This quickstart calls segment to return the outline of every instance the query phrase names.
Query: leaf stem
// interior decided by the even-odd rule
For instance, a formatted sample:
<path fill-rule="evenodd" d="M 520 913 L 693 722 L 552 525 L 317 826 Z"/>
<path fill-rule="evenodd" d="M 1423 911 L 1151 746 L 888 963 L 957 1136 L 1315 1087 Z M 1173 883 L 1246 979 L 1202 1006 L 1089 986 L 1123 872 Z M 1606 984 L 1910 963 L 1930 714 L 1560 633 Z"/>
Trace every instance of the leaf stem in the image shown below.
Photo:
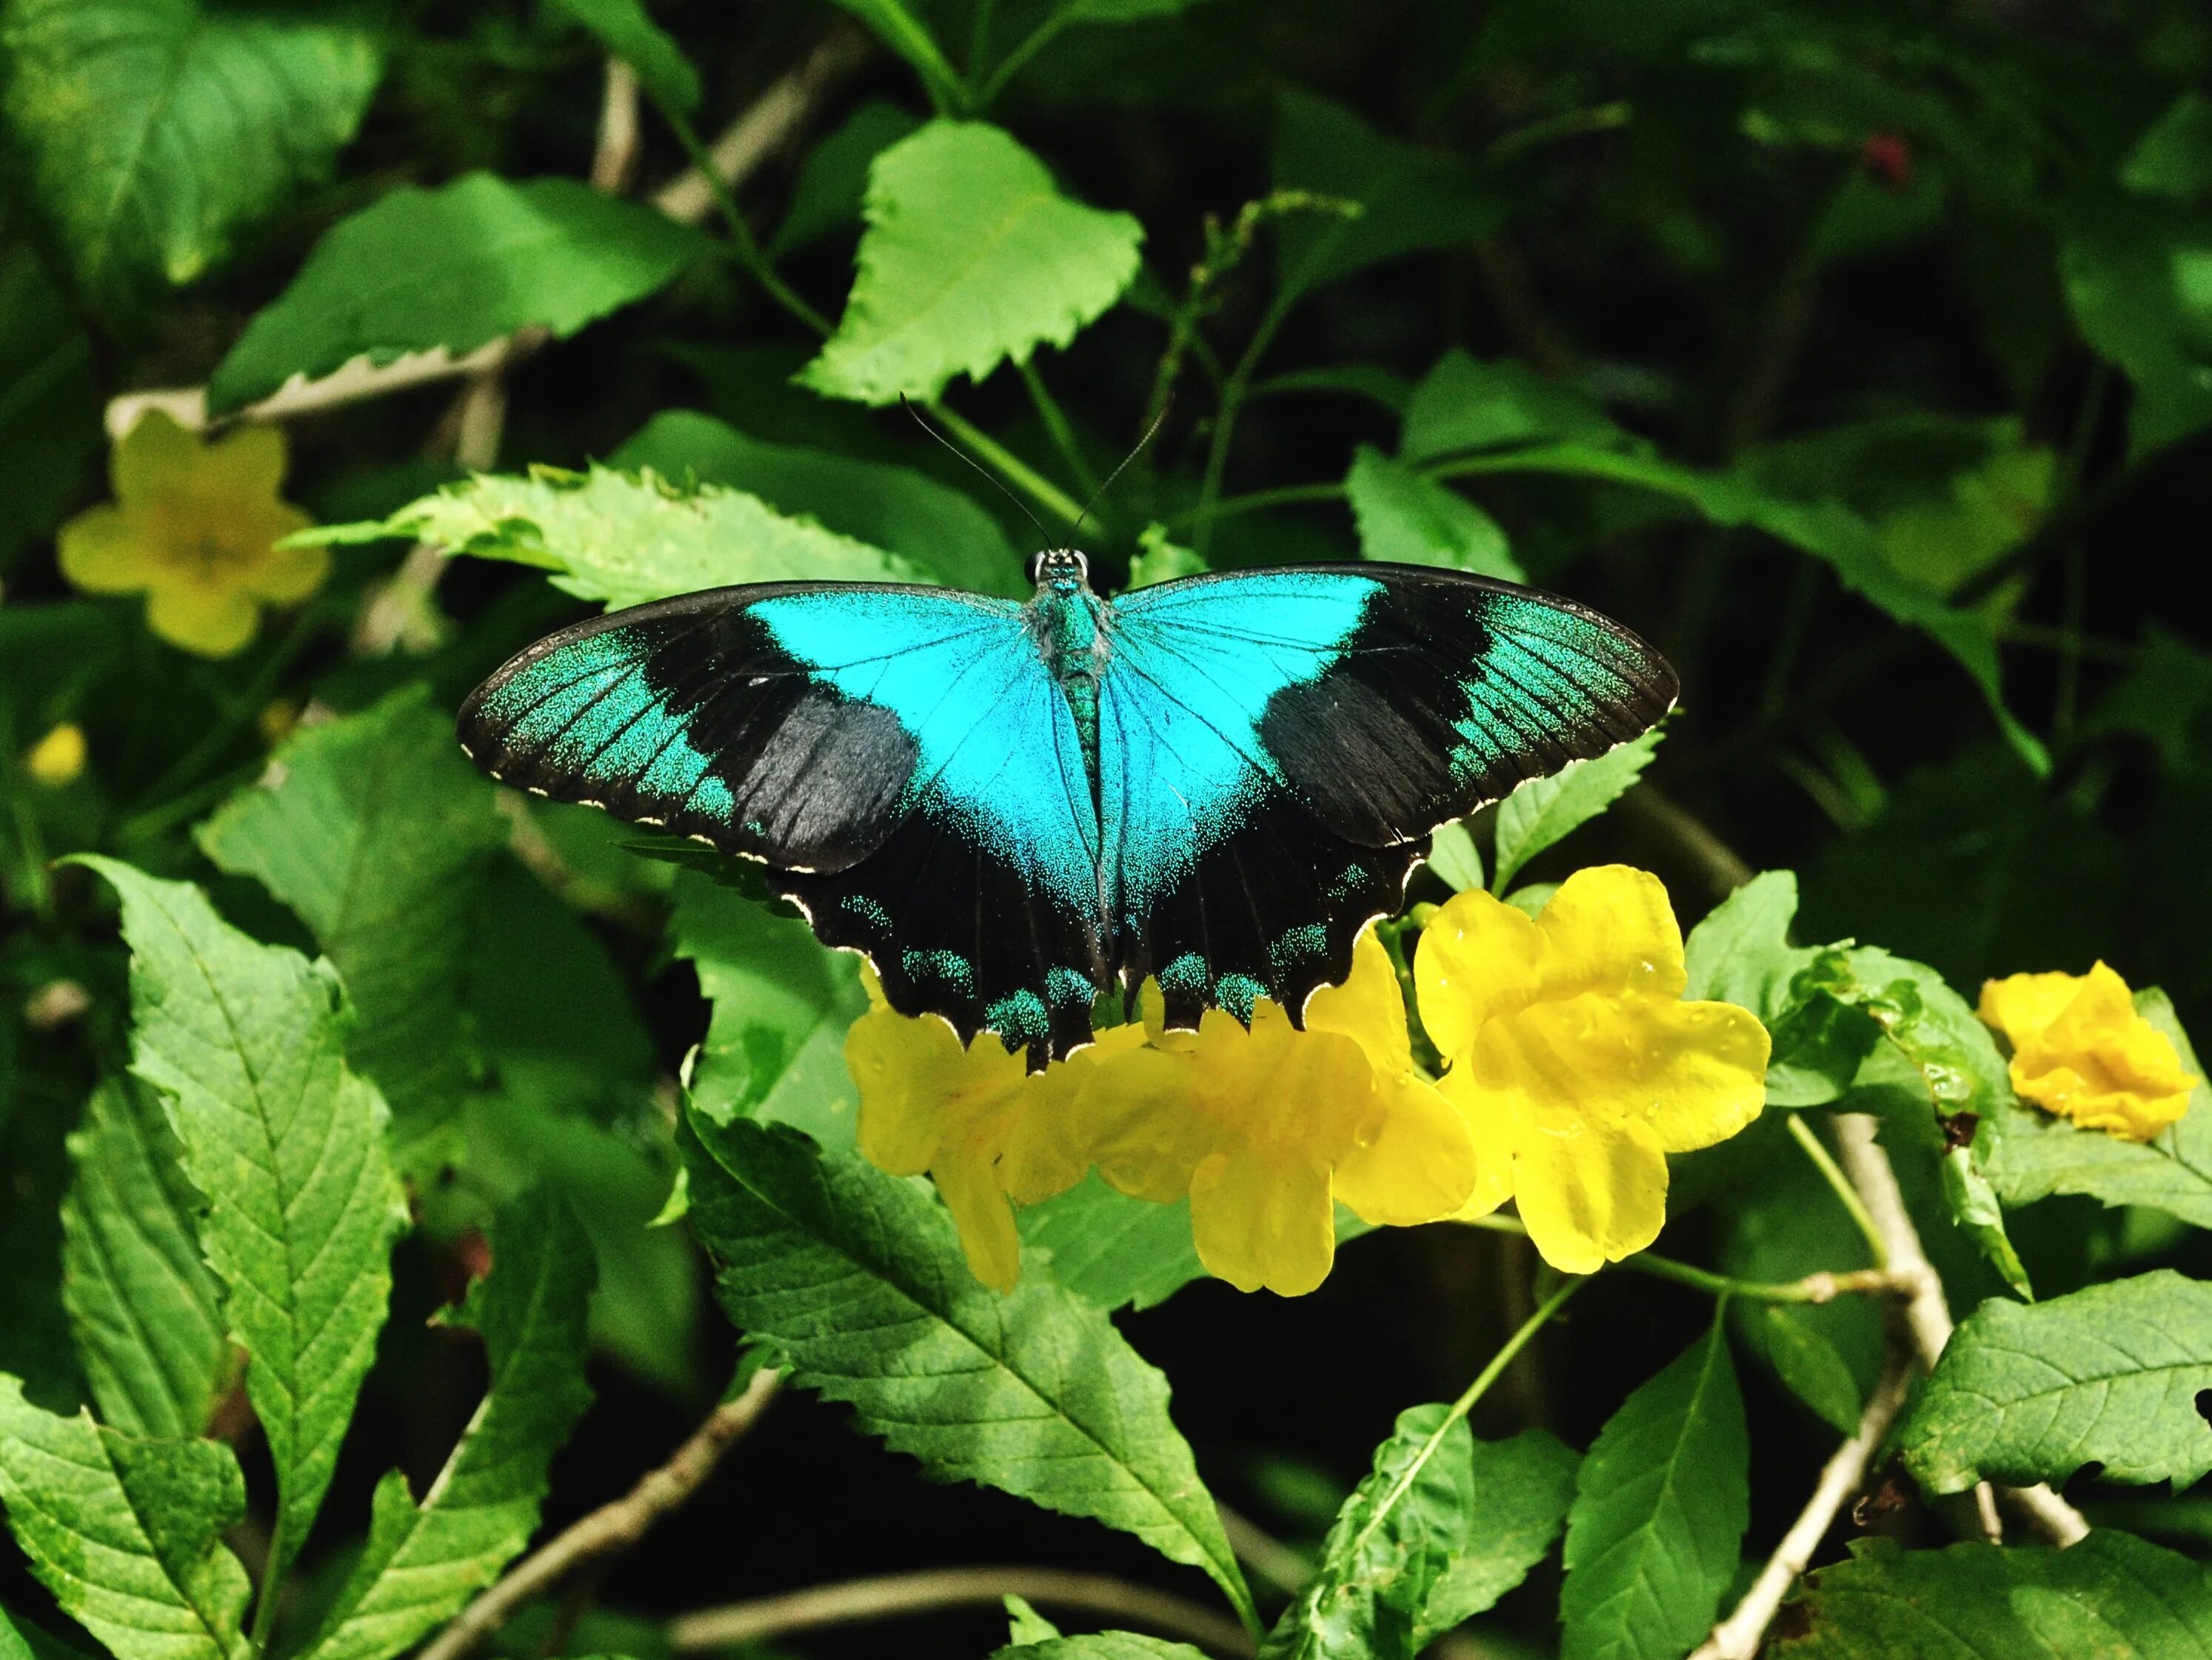
<path fill-rule="evenodd" d="M 729 185 L 686 115 L 655 97 L 653 103 L 708 192 L 714 206 L 730 232 L 730 246 L 739 262 L 773 299 L 817 334 L 826 336 L 832 331 L 832 324 L 779 277 L 762 250 Z"/>
<path fill-rule="evenodd" d="M 1070 422 L 1046 386 L 1032 356 L 1019 362 L 1018 370 L 1042 423 L 1086 499 L 1096 495 L 1098 489 L 1098 478 L 1083 453 Z"/>
<path fill-rule="evenodd" d="M 929 415 L 955 435 L 975 454 L 1052 514 L 1073 527 L 1082 516 L 1082 505 L 1042 476 L 995 440 L 945 405 L 933 402 L 924 405 Z"/>
<path fill-rule="evenodd" d="M 973 109 L 986 109 L 1003 90 L 1006 83 L 1085 9 L 1080 1 L 1055 11 L 1012 50 L 971 100 Z"/>
<path fill-rule="evenodd" d="M 1244 514 L 1280 507 L 1345 499 L 1346 489 L 1341 480 L 1282 486 L 1250 492 L 1216 502 L 1210 517 L 1215 522 Z M 1202 506 L 1170 518 L 1164 523 L 1171 533 L 1199 524 L 1207 513 Z"/>
<path fill-rule="evenodd" d="M 1847 1294 L 1910 1295 L 1917 1287 L 1917 1281 L 1881 1268 L 1817 1272 L 1790 1281 L 1753 1281 L 1721 1274 L 1650 1252 L 1640 1252 L 1607 1266 L 1667 1280 L 1719 1298 L 1734 1297 L 1765 1304 L 1824 1304 Z M 1467 1219 L 1462 1225 L 1526 1238 L 1527 1227 L 1514 1218 L 1494 1215 Z"/>
<path fill-rule="evenodd" d="M 866 10 L 886 41 L 915 67 L 938 115 L 966 113 L 976 106 L 963 79 L 954 69 L 933 37 L 900 0 L 876 0 Z"/>
<path fill-rule="evenodd" d="M 1834 1193 L 1864 1238 L 1876 1268 L 1887 1269 L 1893 1266 L 1890 1245 L 1861 1194 L 1800 1113 L 1790 1112 L 1786 1121 L 1790 1134 Z"/>
<path fill-rule="evenodd" d="M 1194 550 L 1204 556 L 1209 550 L 1223 485 L 1231 438 L 1242 408 L 1249 398 L 1252 379 L 1261 360 L 1289 310 L 1279 299 L 1264 313 L 1224 385 L 1207 453 L 1200 502 L 1195 515 Z"/>

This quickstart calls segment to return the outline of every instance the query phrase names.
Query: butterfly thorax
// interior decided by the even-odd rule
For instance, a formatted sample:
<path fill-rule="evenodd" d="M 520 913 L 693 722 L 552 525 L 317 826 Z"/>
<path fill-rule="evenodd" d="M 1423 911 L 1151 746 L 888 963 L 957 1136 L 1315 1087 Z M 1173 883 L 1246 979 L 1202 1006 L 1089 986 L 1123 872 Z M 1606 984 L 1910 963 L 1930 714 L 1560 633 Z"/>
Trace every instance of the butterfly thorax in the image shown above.
<path fill-rule="evenodd" d="M 1095 800 L 1099 775 L 1099 682 L 1110 648 L 1103 624 L 1106 605 L 1089 589 L 1085 556 L 1073 550 L 1051 550 L 1036 556 L 1030 564 L 1036 593 L 1029 605 L 1033 635 L 1048 670 L 1067 701 L 1082 749 Z"/>

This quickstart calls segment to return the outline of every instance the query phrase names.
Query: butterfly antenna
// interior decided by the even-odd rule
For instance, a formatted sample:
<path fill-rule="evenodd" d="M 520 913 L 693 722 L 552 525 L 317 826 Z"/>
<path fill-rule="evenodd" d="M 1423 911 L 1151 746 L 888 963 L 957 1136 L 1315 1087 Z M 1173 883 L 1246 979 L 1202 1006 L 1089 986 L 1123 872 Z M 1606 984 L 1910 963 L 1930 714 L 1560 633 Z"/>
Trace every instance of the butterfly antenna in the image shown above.
<path fill-rule="evenodd" d="M 1150 424 L 1129 452 L 1099 485 L 1085 505 L 1071 532 L 1071 539 L 1089 515 L 1092 508 L 1126 469 L 1145 449 L 1157 434 L 1170 411 L 1172 399 L 1164 400 Z"/>
<path fill-rule="evenodd" d="M 1028 519 L 1036 529 L 1042 547 L 1050 543 L 1051 536 L 1035 513 L 996 476 L 934 428 L 902 392 L 898 401 L 923 430 L 986 479 Z"/>

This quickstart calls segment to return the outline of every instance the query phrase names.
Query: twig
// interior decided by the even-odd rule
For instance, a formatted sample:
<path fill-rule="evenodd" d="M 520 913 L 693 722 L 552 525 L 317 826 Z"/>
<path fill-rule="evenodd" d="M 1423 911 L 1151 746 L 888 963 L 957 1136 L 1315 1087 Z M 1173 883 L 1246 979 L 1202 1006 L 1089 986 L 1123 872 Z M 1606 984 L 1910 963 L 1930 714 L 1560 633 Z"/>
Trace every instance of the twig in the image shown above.
<path fill-rule="evenodd" d="M 871 48 L 864 34 L 842 27 L 825 36 L 806 58 L 773 84 L 708 148 L 714 170 L 730 188 L 743 183 L 865 60 Z M 309 414 L 434 382 L 480 374 L 503 364 L 510 343 L 501 338 L 458 358 L 444 350 L 408 354 L 384 365 L 358 358 L 314 381 L 298 378 L 229 418 L 274 421 Z M 109 400 L 104 421 L 110 437 L 120 438 L 147 410 L 160 409 L 188 429 L 204 429 L 210 423 L 205 386 L 137 391 Z M 698 223 L 714 210 L 715 192 L 696 167 L 678 176 L 648 198 L 658 210 L 684 223 Z M 613 143 L 603 131 L 598 152 L 604 158 Z M 599 178 L 599 159 L 594 158 L 593 179 Z"/>
<path fill-rule="evenodd" d="M 1954 1329 L 1940 1277 L 1929 1262 L 1905 1205 L 1888 1156 L 1875 1137 L 1875 1120 L 1865 1114 L 1843 1114 L 1834 1120 L 1840 1162 L 1863 1200 L 1887 1246 L 1892 1272 L 1917 1280 L 1919 1286 L 1905 1304 L 1905 1323 L 1920 1366 L 1932 1369 Z M 2043 1483 L 2030 1487 L 2004 1490 L 2006 1500 L 2048 1539 L 2063 1547 L 2087 1536 L 2089 1526 L 2081 1512 Z M 1977 1511 L 1984 1532 L 1994 1540 L 2002 1534 L 1991 1485 L 1984 1481 L 1976 1487 Z"/>
<path fill-rule="evenodd" d="M 1231 1617 L 1167 1592 L 1107 1574 L 1024 1566 L 982 1566 L 914 1572 L 844 1581 L 710 1608 L 677 1617 L 666 1628 L 667 1643 L 678 1653 L 729 1649 L 793 1632 L 876 1620 L 957 1607 L 998 1604 L 1006 1595 L 1139 1626 L 1195 1643 L 1224 1656 L 1248 1657 L 1256 1651 L 1252 1638 Z"/>
<path fill-rule="evenodd" d="M 1790 1588 L 1805 1572 L 1845 1501 L 1860 1488 L 1869 1463 L 1900 1411 L 1908 1394 L 1913 1368 L 1905 1355 L 1893 1354 L 1866 1404 L 1856 1432 L 1826 1461 L 1812 1496 L 1735 1609 L 1692 1655 L 1689 1660 L 1753 1660 L 1769 1626 Z"/>
<path fill-rule="evenodd" d="M 504 1622 L 522 1603 L 554 1585 L 577 1567 L 634 1545 L 661 1517 L 682 1504 L 703 1483 L 733 1444 L 754 1425 L 780 1389 L 780 1374 L 764 1367 L 738 1397 L 720 1406 L 665 1464 L 648 1473 L 625 1496 L 590 1512 L 522 1560 L 469 1605 L 419 1656 L 417 1660 L 459 1660 Z"/>
<path fill-rule="evenodd" d="M 1295 1594 L 1311 1575 L 1313 1564 L 1301 1552 L 1267 1534 L 1254 1522 L 1226 1505 L 1217 1505 L 1231 1551 L 1263 1582 L 1285 1594 Z"/>
<path fill-rule="evenodd" d="M 587 178 L 592 188 L 606 194 L 621 194 L 629 189 L 640 155 L 641 137 L 640 82 L 633 68 L 623 58 L 610 58 L 605 67 L 602 108 L 594 155 Z"/>

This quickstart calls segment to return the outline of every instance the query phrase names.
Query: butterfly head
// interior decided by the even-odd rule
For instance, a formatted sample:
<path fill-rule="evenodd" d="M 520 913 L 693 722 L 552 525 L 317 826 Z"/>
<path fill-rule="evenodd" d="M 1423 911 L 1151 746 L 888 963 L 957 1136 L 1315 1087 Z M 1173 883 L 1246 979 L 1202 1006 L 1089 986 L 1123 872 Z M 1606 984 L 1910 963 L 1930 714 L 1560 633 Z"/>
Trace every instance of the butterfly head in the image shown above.
<path fill-rule="evenodd" d="M 1041 595 L 1048 591 L 1069 595 L 1088 587 L 1088 564 L 1085 554 L 1073 549 L 1049 549 L 1032 555 L 1028 563 L 1026 575 Z"/>

